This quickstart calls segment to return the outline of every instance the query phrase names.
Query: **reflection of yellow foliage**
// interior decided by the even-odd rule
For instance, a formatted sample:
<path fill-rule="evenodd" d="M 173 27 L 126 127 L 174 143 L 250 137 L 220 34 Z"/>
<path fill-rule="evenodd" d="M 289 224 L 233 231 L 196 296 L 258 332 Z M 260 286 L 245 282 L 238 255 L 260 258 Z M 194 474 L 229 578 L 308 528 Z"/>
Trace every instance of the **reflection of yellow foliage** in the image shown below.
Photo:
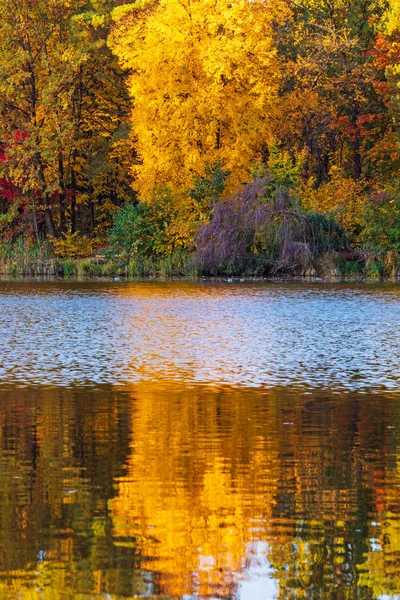
<path fill-rule="evenodd" d="M 365 563 L 360 568 L 360 585 L 365 586 L 372 589 L 375 597 L 387 594 L 400 594 L 400 523 L 398 514 L 387 514 L 382 516 L 384 520 L 382 524 L 382 529 L 377 539 L 374 538 L 374 534 L 371 530 L 372 547 L 367 554 Z"/>
<path fill-rule="evenodd" d="M 221 400 L 220 394 L 217 389 L 207 394 L 206 405 L 203 396 L 194 390 L 184 394 L 172 390 L 160 394 L 160 388 L 147 384 L 136 387 L 134 395 L 136 408 L 132 434 L 133 443 L 126 476 L 118 482 L 118 497 L 110 503 L 114 521 L 114 535 L 140 534 L 144 556 L 158 557 L 144 565 L 161 573 L 166 594 L 182 595 L 195 583 L 200 595 L 206 595 L 217 588 L 219 594 L 229 595 L 232 575 L 240 573 L 246 552 L 246 544 L 253 540 L 252 527 L 270 517 L 273 506 L 274 485 L 277 475 L 277 451 L 272 441 L 256 436 L 257 418 L 241 401 L 241 393 L 232 393 L 227 418 L 231 427 L 229 434 L 220 429 L 217 416 Z M 237 468 L 244 460 L 248 467 L 241 473 Z M 252 503 L 244 503 L 244 497 L 251 492 Z M 243 429 L 245 423 L 249 430 Z"/>
<path fill-rule="evenodd" d="M 281 598 L 331 598 L 336 594 L 347 600 L 354 600 L 361 585 L 367 586 L 366 595 L 399 591 L 400 537 L 396 491 L 400 478 L 396 455 L 400 422 L 396 399 L 364 396 L 361 401 L 319 392 L 305 394 L 278 389 L 268 391 L 144 383 L 117 392 L 108 386 L 92 391 L 54 389 L 0 393 L 0 477 L 1 541 L 0 568 L 7 577 L 0 588 L 0 597 L 27 600 L 72 598 L 144 597 L 152 585 L 155 594 L 176 597 L 197 592 L 202 597 L 239 597 L 238 587 L 258 560 L 268 578 L 276 578 Z M 375 549 L 365 553 L 375 537 Z"/>
<path fill-rule="evenodd" d="M 395 493 L 392 497 L 384 498 L 380 507 L 382 511 L 379 515 L 379 522 L 371 525 L 369 534 L 370 540 L 369 549 L 366 555 L 366 561 L 360 568 L 360 584 L 372 589 L 375 597 L 387 594 L 400 595 L 400 527 L 399 498 Z M 400 455 L 397 461 L 396 481 L 400 480 Z"/>

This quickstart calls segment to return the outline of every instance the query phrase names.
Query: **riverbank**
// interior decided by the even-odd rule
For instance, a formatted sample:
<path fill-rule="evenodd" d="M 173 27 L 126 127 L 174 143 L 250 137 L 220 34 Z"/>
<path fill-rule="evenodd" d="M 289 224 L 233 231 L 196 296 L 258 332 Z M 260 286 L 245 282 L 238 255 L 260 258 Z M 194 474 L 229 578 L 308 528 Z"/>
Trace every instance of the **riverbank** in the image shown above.
<path fill-rule="evenodd" d="M 116 278 L 127 279 L 197 279 L 228 280 L 233 282 L 273 280 L 340 281 L 377 281 L 381 280 L 396 281 L 400 279 L 400 263 L 396 252 L 354 254 L 349 258 L 338 252 L 331 252 L 314 259 L 307 269 L 292 264 L 289 269 L 280 264 L 250 265 L 248 270 L 244 269 L 240 272 L 231 265 L 211 273 L 193 265 L 192 257 L 181 253 L 164 257 L 136 258 L 126 261 L 100 254 L 95 256 L 83 259 L 65 259 L 54 256 L 47 250 L 40 252 L 31 250 L 20 254 L 13 252 L 5 255 L 0 252 L 0 276 L 7 277 L 74 279 L 112 279 Z"/>
<path fill-rule="evenodd" d="M 374 273 L 368 276 L 362 272 L 355 275 L 349 274 L 340 274 L 322 275 L 314 274 L 284 274 L 272 276 L 247 275 L 239 276 L 232 276 L 228 274 L 212 275 L 205 275 L 193 273 L 182 274 L 163 272 L 151 272 L 140 275 L 131 275 L 126 273 L 126 269 L 120 268 L 114 269 L 107 265 L 100 265 L 94 261 L 87 261 L 83 264 L 66 265 L 58 261 L 40 265 L 32 271 L 26 272 L 6 271 L 0 270 L 0 281 L 13 281 L 17 280 L 34 281 L 65 281 L 69 282 L 80 281 L 145 281 L 208 282 L 240 284 L 269 282 L 274 283 L 339 283 L 343 282 L 352 283 L 400 283 L 400 275 L 390 276 L 383 274 L 378 276 Z"/>
<path fill-rule="evenodd" d="M 16 243 L 0 246 L 0 275 L 6 277 L 77 279 L 95 278 L 147 279 L 208 279 L 236 281 L 278 280 L 337 281 L 376 281 L 382 280 L 395 281 L 400 279 L 400 254 L 394 250 L 387 251 L 358 248 L 347 251 L 330 251 L 317 256 L 311 256 L 305 263 L 303 260 L 287 262 L 272 260 L 264 254 L 253 254 L 241 259 L 239 263 L 222 265 L 212 271 L 196 261 L 193 253 L 180 250 L 167 255 L 135 256 L 127 257 L 113 253 L 107 248 L 100 249 L 95 255 L 83 258 L 69 258 L 57 256 L 49 242 L 38 244 L 29 243 L 18 239 Z"/>

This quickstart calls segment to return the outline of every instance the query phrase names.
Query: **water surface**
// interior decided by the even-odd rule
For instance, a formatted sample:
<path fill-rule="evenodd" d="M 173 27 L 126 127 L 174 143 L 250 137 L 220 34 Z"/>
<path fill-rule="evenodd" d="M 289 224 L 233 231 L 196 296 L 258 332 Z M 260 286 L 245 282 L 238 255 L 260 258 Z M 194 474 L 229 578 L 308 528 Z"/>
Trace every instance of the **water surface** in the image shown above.
<path fill-rule="evenodd" d="M 258 600 L 288 599 L 400 599 L 400 391 L 398 382 L 400 294 L 397 286 L 172 284 L 2 283 L 0 294 L 0 598 L 37 599 L 123 599 L 128 598 Z"/>
<path fill-rule="evenodd" d="M 163 379 L 195 383 L 253 386 L 302 385 L 340 389 L 399 388 L 398 369 L 400 362 L 400 287 L 379 285 L 255 285 L 167 283 L 119 284 L 79 283 L 0 283 L 0 329 L 2 340 L 0 359 L 0 380 L 20 384 L 121 384 Z"/>

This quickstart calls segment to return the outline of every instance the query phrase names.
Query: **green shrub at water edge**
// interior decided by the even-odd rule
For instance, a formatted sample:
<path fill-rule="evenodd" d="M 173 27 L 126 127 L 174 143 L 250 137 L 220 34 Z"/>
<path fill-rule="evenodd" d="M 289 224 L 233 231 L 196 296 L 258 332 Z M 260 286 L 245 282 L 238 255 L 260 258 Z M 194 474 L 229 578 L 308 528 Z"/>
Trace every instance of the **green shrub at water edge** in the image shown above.
<path fill-rule="evenodd" d="M 121 263 L 112 260 L 108 260 L 101 265 L 99 265 L 101 273 L 101 276 L 106 277 L 125 277 L 127 274 L 127 270 L 125 265 Z"/>
<path fill-rule="evenodd" d="M 136 254 L 142 254 L 146 255 L 151 253 L 153 249 L 153 232 L 148 219 L 149 213 L 149 206 L 142 203 L 135 204 L 133 203 L 128 203 L 121 208 L 114 218 L 114 224 L 109 232 L 110 252 L 111 256 L 119 256 L 125 260 L 129 261 L 132 256 Z"/>
<path fill-rule="evenodd" d="M 78 275 L 83 276 L 89 276 L 100 277 L 102 274 L 101 264 L 100 266 L 95 260 L 88 259 L 90 260 L 80 261 L 77 266 L 78 271 Z"/>
<path fill-rule="evenodd" d="M 365 274 L 368 279 L 381 279 L 384 273 L 384 264 L 380 261 L 374 259 L 372 260 L 367 262 L 365 270 Z"/>
<path fill-rule="evenodd" d="M 361 264 L 357 263 L 358 262 L 351 261 L 344 259 L 340 259 L 339 264 L 339 271 L 341 276 L 345 279 L 357 279 L 361 276 L 362 268 Z"/>
<path fill-rule="evenodd" d="M 128 277 L 136 278 L 147 277 L 159 277 L 166 278 L 176 276 L 196 276 L 196 269 L 191 269 L 189 264 L 190 262 L 189 254 L 182 249 L 177 249 L 169 255 L 163 256 L 152 256 L 150 257 L 137 255 L 130 260 L 127 266 L 127 273 Z"/>
<path fill-rule="evenodd" d="M 63 266 L 63 272 L 64 278 L 70 278 L 74 277 L 78 275 L 78 268 L 76 263 L 72 261 L 65 261 L 62 266 Z"/>

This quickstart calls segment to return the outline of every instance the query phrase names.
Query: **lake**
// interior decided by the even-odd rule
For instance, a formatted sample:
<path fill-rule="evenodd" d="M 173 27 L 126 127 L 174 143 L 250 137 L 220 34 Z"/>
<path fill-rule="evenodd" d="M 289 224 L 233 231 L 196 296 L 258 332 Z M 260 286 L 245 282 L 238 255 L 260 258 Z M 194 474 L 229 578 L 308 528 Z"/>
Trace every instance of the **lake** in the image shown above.
<path fill-rule="evenodd" d="M 147 598 L 169 600 L 380 599 L 400 599 L 400 286 L 387 284 L 197 283 L 1 282 L 0 296 L 0 598 L 30 600 Z"/>

